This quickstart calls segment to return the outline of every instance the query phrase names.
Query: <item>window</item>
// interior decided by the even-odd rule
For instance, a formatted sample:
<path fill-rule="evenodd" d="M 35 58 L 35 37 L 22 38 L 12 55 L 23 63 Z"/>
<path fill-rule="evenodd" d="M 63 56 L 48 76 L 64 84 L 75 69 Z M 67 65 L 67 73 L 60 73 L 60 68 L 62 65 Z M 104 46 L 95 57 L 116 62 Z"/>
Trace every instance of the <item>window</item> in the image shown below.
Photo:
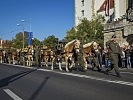
<path fill-rule="evenodd" d="M 84 10 L 80 11 L 82 12 L 82 16 L 84 16 Z"/>
<path fill-rule="evenodd" d="M 82 6 L 84 6 L 84 0 L 80 1 L 82 2 Z"/>

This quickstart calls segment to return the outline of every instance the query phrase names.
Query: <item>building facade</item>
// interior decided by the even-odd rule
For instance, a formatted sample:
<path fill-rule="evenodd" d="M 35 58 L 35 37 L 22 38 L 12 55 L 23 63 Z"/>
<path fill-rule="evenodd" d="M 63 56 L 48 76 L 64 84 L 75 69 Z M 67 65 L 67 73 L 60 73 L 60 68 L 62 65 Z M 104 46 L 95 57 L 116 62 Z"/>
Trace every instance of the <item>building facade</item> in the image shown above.
<path fill-rule="evenodd" d="M 104 0 L 75 0 L 75 26 L 78 26 L 83 18 L 88 18 L 86 19 L 91 20 L 95 14 L 96 14 L 98 9 L 99 9 L 102 4 Z"/>
<path fill-rule="evenodd" d="M 104 44 L 110 39 L 113 34 L 114 34 L 118 37 L 118 41 L 121 47 L 122 46 L 126 45 L 130 44 L 128 45 L 133 45 L 133 1 L 131 0 L 109 0 L 115 2 L 113 3 L 112 4 L 112 8 L 110 8 L 110 12 L 112 9 L 112 13 L 109 14 L 111 15 L 106 17 L 108 17 L 107 21 L 108 20 L 106 24 L 105 22 L 104 31 Z M 113 13 L 113 18 L 112 16 Z"/>

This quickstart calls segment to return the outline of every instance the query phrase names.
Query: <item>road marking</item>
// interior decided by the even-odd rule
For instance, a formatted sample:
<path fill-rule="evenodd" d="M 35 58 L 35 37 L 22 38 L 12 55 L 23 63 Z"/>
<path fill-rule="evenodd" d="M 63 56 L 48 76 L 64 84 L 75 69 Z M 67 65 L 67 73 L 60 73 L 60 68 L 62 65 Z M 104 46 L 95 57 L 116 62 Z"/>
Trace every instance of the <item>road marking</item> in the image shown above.
<path fill-rule="evenodd" d="M 45 71 L 52 72 L 60 74 L 67 75 L 71 76 L 84 78 L 96 80 L 107 82 L 111 83 L 115 83 L 123 85 L 133 86 L 133 83 L 131 82 L 122 81 L 116 80 L 107 79 L 103 78 L 99 78 L 97 77 L 84 75 L 71 73 L 68 73 L 55 71 L 44 69 L 40 69 L 42 68 L 36 70 Z M 35 68 L 25 66 L 17 65 L 15 65 L 15 66 L 27 68 L 33 69 Z M 120 72 L 124 74 L 124 73 L 133 74 L 133 73 L 129 72 Z M 7 65 L 9 65 L 8 63 Z M 12 64 L 11 63 L 11 65 L 12 65 Z"/>
<path fill-rule="evenodd" d="M 121 72 L 119 73 L 128 74 L 133 74 L 132 72 Z"/>
<path fill-rule="evenodd" d="M 121 81 L 117 80 L 113 80 L 104 78 L 100 78 L 92 76 L 83 75 L 79 74 L 68 73 L 62 72 L 53 71 L 45 69 L 39 69 L 37 70 L 45 71 L 52 72 L 64 75 L 72 76 L 77 77 L 91 79 L 101 81 L 111 83 L 115 83 L 123 85 L 132 86 L 133 86 L 133 83 L 131 82 Z"/>
<path fill-rule="evenodd" d="M 8 89 L 4 89 L 5 92 L 14 100 L 23 100 L 15 94 L 10 90 Z"/>

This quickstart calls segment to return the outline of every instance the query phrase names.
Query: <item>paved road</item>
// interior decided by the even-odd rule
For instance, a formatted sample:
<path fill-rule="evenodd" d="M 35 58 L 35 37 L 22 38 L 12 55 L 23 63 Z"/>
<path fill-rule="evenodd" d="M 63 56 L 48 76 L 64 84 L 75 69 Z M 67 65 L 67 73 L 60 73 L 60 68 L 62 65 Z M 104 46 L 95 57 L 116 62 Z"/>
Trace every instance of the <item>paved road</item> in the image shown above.
<path fill-rule="evenodd" d="M 113 72 L 108 76 L 103 74 L 96 71 L 90 71 L 90 70 L 85 73 L 83 72 L 79 72 L 73 71 L 73 73 L 66 73 L 65 71 L 61 72 L 57 70 L 53 71 L 47 70 L 49 69 L 39 68 L 30 68 L 19 66 L 0 64 L 0 100 L 51 100 L 133 100 L 133 72 L 132 70 L 128 70 L 122 69 L 121 72 L 122 78 L 117 78 Z"/>

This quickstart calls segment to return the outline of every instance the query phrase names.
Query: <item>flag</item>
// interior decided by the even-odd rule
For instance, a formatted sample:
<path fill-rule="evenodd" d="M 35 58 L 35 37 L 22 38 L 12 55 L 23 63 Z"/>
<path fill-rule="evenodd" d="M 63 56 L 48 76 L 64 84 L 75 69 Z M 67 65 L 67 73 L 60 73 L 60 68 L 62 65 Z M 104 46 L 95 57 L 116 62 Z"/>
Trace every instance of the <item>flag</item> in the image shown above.
<path fill-rule="evenodd" d="M 110 15 L 109 10 L 110 12 L 110 0 L 105 0 L 105 15 L 108 16 Z"/>

